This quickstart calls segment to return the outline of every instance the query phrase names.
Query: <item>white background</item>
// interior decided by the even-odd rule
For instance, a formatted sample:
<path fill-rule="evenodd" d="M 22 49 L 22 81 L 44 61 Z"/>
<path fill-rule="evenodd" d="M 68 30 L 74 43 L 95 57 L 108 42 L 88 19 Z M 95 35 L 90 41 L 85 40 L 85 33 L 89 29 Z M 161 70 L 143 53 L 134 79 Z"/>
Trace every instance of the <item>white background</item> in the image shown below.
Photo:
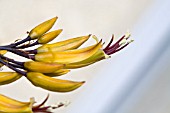
<path fill-rule="evenodd" d="M 25 78 L 23 78 L 14 83 L 0 87 L 0 93 L 23 101 L 28 101 L 30 97 L 35 97 L 38 102 L 42 100 L 50 92 L 50 98 L 47 104 L 51 104 L 62 101 L 71 101 L 71 104 L 67 107 L 56 110 L 55 112 L 66 113 L 169 113 L 170 101 L 169 95 L 170 93 L 169 58 L 169 34 L 168 36 L 170 21 L 169 6 L 170 2 L 167 0 L 122 0 L 117 1 L 115 0 L 85 0 L 87 1 L 79 0 L 33 0 L 17 0 L 13 1 L 7 0 L 0 0 L 0 34 L 1 32 L 0 44 L 6 44 L 26 36 L 26 31 L 30 30 L 35 26 L 40 23 L 57 15 L 59 18 L 53 29 L 61 28 L 65 31 L 54 41 L 57 41 L 73 37 L 84 35 L 91 33 L 103 39 L 107 43 L 111 37 L 112 34 L 115 34 L 116 38 L 121 37 L 128 29 L 132 34 L 132 38 L 136 41 L 121 52 L 112 56 L 112 58 L 82 69 L 74 70 L 65 76 L 61 77 L 61 78 L 80 81 L 85 80 L 86 84 L 77 90 L 69 93 L 56 93 L 33 87 Z M 9 54 L 11 57 L 19 59 L 20 57 Z M 3 68 L 3 71 L 8 70 L 7 68 Z M 91 39 L 90 43 L 95 43 Z"/>

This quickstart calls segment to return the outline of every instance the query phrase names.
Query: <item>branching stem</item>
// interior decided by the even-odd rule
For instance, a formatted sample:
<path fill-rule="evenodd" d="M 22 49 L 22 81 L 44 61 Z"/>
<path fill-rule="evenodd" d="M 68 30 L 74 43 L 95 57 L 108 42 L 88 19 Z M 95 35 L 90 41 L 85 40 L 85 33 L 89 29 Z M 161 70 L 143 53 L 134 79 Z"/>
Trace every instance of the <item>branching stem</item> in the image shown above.
<path fill-rule="evenodd" d="M 25 76 L 26 76 L 26 72 L 24 71 L 22 71 L 14 67 L 7 62 L 3 61 L 5 60 L 0 59 L 0 63 L 1 63 L 8 67 L 16 72 Z"/>
<path fill-rule="evenodd" d="M 6 50 L 18 55 L 26 58 L 34 60 L 34 55 L 29 55 L 27 52 L 20 50 L 12 48 L 11 48 L 0 46 L 0 50 Z"/>
<path fill-rule="evenodd" d="M 5 47 L 15 48 L 17 46 L 31 40 L 31 37 L 28 36 L 28 37 L 24 39 L 14 43 L 4 46 Z"/>

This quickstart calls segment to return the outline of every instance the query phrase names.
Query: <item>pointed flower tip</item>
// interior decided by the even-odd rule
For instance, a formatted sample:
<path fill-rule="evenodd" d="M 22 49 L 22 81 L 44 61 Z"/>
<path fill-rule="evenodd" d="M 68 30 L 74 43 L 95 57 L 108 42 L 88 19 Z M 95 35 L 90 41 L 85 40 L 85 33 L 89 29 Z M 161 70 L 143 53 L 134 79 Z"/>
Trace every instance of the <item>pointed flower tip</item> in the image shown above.
<path fill-rule="evenodd" d="M 99 40 L 95 35 L 92 35 L 92 37 L 98 44 Z"/>
<path fill-rule="evenodd" d="M 93 35 L 91 34 L 88 35 L 89 37 Z"/>
<path fill-rule="evenodd" d="M 52 28 L 52 27 L 55 23 L 58 17 L 54 17 L 54 18 L 48 20 L 38 25 L 31 30 L 29 34 L 29 37 L 31 37 L 31 39 L 35 39 L 38 38 L 44 34 Z"/>
<path fill-rule="evenodd" d="M 58 31 L 62 32 L 64 30 L 62 29 L 58 29 Z"/>
<path fill-rule="evenodd" d="M 125 35 L 125 39 L 127 39 L 131 36 L 130 32 L 127 32 Z"/>
<path fill-rule="evenodd" d="M 99 43 L 103 43 L 101 42 L 104 40 L 100 39 Z"/>
<path fill-rule="evenodd" d="M 32 105 L 36 103 L 36 102 L 34 97 L 31 97 L 30 99 L 30 103 L 29 107 L 32 108 L 34 106 Z"/>
<path fill-rule="evenodd" d="M 52 19 L 50 19 L 55 21 L 59 18 L 57 16 L 53 17 Z"/>
<path fill-rule="evenodd" d="M 63 29 L 58 29 L 58 30 L 56 30 L 56 32 L 57 34 L 60 34 L 61 32 L 63 32 Z M 58 32 L 58 33 L 57 32 Z"/>
<path fill-rule="evenodd" d="M 83 84 L 87 81 L 83 81 L 81 83 Z"/>
<path fill-rule="evenodd" d="M 102 44 L 102 47 L 105 43 L 104 41 Z"/>
<path fill-rule="evenodd" d="M 112 36 L 111 40 L 114 40 L 114 36 L 115 37 L 113 33 Z"/>

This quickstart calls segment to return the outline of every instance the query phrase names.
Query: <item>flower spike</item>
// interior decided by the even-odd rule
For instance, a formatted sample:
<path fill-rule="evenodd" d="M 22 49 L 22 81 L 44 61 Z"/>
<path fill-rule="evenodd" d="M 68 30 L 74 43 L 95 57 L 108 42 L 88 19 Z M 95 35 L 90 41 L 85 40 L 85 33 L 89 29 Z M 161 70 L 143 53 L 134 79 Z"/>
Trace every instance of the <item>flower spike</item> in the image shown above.
<path fill-rule="evenodd" d="M 27 38 L 20 40 L 5 46 L 0 46 L 0 67 L 5 66 L 14 71 L 12 72 L 0 72 L 0 86 L 3 85 L 9 84 L 18 80 L 23 76 L 34 86 L 46 90 L 54 92 L 58 92 L 63 93 L 70 92 L 82 86 L 86 81 L 77 81 L 65 80 L 54 78 L 62 75 L 66 74 L 72 70 L 70 69 L 75 69 L 80 68 L 91 65 L 102 60 L 109 58 L 115 53 L 121 50 L 129 45 L 134 40 L 129 40 L 130 34 L 128 33 L 122 36 L 119 40 L 114 43 L 114 34 L 107 45 L 103 47 L 105 43 L 98 39 L 95 35 L 91 34 L 77 37 L 54 43 L 49 43 L 59 35 L 62 31 L 62 29 L 55 30 L 50 32 L 48 32 L 54 25 L 58 17 L 55 17 L 42 23 L 33 28 L 28 34 Z M 44 105 L 50 96 L 48 94 L 43 102 L 35 106 L 35 101 L 32 97 L 29 102 L 21 102 L 10 98 L 0 94 L 0 112 L 5 113 L 34 113 L 38 112 L 47 113 L 52 113 L 51 109 L 55 109 L 65 105 L 65 103 L 61 103 L 57 105 L 52 106 L 46 106 Z M 28 60 L 22 61 L 18 59 L 9 58 L 7 52 L 10 52 L 19 56 L 24 57 Z M 95 43 L 89 46 L 84 47 L 79 49 L 91 36 L 95 41 Z"/>

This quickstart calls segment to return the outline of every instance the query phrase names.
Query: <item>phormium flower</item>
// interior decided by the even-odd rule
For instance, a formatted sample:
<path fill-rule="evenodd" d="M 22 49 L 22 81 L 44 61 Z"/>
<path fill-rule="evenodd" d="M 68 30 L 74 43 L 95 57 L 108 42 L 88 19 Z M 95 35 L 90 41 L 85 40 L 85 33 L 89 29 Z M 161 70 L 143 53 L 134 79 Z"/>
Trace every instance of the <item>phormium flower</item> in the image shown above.
<path fill-rule="evenodd" d="M 0 46 L 0 68 L 4 65 L 8 67 L 15 72 L 0 72 L 0 85 L 3 85 L 11 83 L 21 78 L 22 77 L 26 77 L 34 86 L 42 88 L 49 91 L 58 92 L 69 92 L 74 90 L 78 88 L 83 85 L 86 81 L 79 81 L 63 80 L 55 78 L 54 77 L 60 76 L 70 72 L 71 69 L 81 68 L 92 64 L 111 57 L 109 56 L 121 50 L 131 43 L 133 40 L 128 41 L 130 34 L 127 34 L 123 36 L 117 41 L 113 44 L 114 36 L 113 36 L 108 44 L 105 48 L 101 39 L 99 42 L 96 36 L 90 34 L 85 36 L 81 36 L 62 41 L 50 44 L 48 43 L 59 35 L 62 31 L 62 29 L 57 30 L 48 32 L 52 27 L 57 19 L 57 17 L 55 17 L 42 23 L 37 26 L 31 30 L 28 34 L 27 38 L 18 41 L 8 45 Z M 63 103 L 55 107 L 47 106 L 43 106 L 46 101 L 47 101 L 48 97 L 39 105 L 33 107 L 34 102 L 32 98 L 29 102 L 20 102 L 12 99 L 3 95 L 0 95 L 0 111 L 7 113 L 15 113 L 26 112 L 30 113 L 35 112 L 51 113 L 50 109 L 57 108 L 63 106 Z M 7 52 L 11 52 L 22 57 L 28 58 L 30 60 L 25 62 L 18 60 L 12 59 L 5 55 Z M 86 42 L 90 37 L 94 38 L 96 41 L 96 43 L 87 47 L 79 48 L 82 44 Z M 30 50 L 29 47 L 34 47 L 32 46 L 39 45 L 39 47 Z"/>

